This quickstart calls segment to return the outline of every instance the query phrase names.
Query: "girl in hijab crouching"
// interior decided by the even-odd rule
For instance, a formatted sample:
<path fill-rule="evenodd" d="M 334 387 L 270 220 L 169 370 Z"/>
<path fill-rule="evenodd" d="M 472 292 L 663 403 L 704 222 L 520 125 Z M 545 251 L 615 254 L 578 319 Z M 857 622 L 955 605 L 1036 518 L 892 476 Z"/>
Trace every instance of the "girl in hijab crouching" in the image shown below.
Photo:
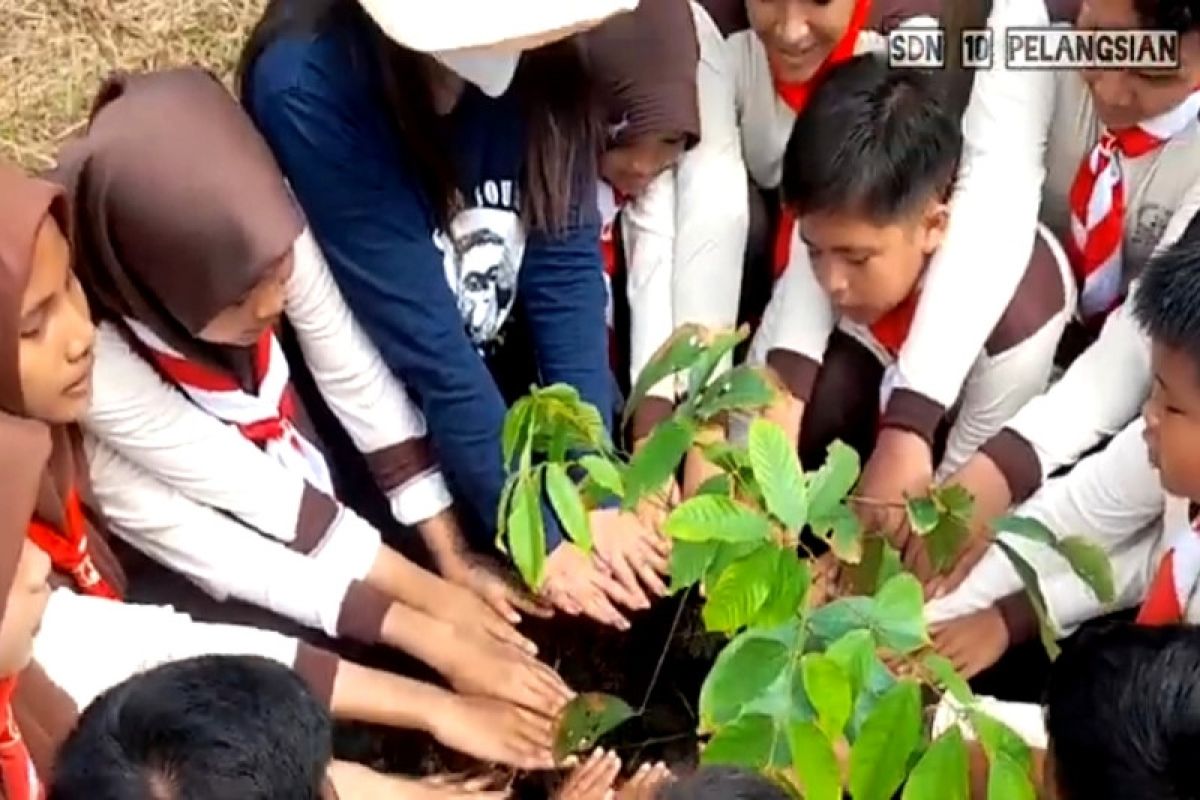
<path fill-rule="evenodd" d="M 138 606 L 121 602 L 127 591 L 125 574 L 109 546 L 108 525 L 92 492 L 79 429 L 72 423 L 83 414 L 91 396 L 95 333 L 84 294 L 70 267 L 69 208 L 62 189 L 0 164 L 0 441 L 0 594 L 25 536 L 50 558 L 54 592 L 45 592 L 46 577 L 17 581 L 28 592 L 45 594 L 36 614 L 17 616 L 11 604 L 0 629 L 0 678 L 22 669 L 6 642 L 15 625 L 37 631 L 32 650 L 42 666 L 29 685 L 55 684 L 58 692 L 42 692 L 50 720 L 18 725 L 42 775 L 74 712 L 107 688 L 154 664 L 201 654 L 255 654 L 292 666 L 340 718 L 428 731 L 442 743 L 484 759 L 535 769 L 550 767 L 551 720 L 502 701 L 458 695 L 447 690 L 359 666 L 291 638 L 258 628 L 198 623 L 168 607 Z M 162 485 L 146 498 L 169 517 L 193 503 Z M 209 510 L 195 514 L 194 534 L 219 528 L 222 516 Z M 9 787 L 6 798 L 38 797 Z M 0 762 L 17 748 L 0 746 Z M 308 577 L 315 588 L 321 579 L 315 570 Z"/>
<path fill-rule="evenodd" d="M 447 491 L 425 448 L 423 420 L 352 320 L 268 150 L 235 101 L 210 73 L 191 69 L 116 78 L 102 90 L 86 134 L 64 151 L 57 174 L 73 195 L 77 271 L 99 319 L 93 397 L 83 425 L 95 439 L 90 466 L 101 506 L 122 539 L 161 564 L 183 574 L 218 598 L 233 597 L 335 636 L 396 647 L 429 664 L 461 691 L 496 697 L 552 714 L 571 694 L 555 673 L 535 659 L 530 644 L 480 596 L 418 567 L 382 542 L 379 532 L 337 499 L 329 466 L 292 393 L 287 364 L 276 338 L 276 324 L 286 314 L 322 394 L 376 470 L 400 520 L 438 528 L 457 539 Z M 155 500 L 166 487 L 191 504 L 171 514 Z"/>

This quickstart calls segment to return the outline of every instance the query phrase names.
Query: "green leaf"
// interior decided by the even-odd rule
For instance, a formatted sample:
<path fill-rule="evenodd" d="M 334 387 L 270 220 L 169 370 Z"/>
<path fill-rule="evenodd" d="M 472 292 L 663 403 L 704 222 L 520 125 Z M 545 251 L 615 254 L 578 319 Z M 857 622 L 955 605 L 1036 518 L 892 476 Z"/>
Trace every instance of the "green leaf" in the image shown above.
<path fill-rule="evenodd" d="M 898 682 L 896 678 L 880 659 L 877 653 L 873 652 L 868 664 L 863 690 L 859 694 L 855 703 L 854 713 L 848 731 L 848 738 L 852 743 L 856 741 L 865 723 L 881 700 Z"/>
<path fill-rule="evenodd" d="M 947 514 L 969 522 L 974 514 L 974 499 L 968 490 L 959 485 L 945 485 L 934 488 L 932 493 L 938 506 Z"/>
<path fill-rule="evenodd" d="M 801 561 L 793 549 L 779 550 L 777 565 L 768 600 L 752 623 L 757 627 L 771 628 L 797 617 L 798 611 L 805 606 L 806 597 L 811 584 L 811 575 L 807 561 Z"/>
<path fill-rule="evenodd" d="M 745 706 L 765 693 L 771 685 L 787 668 L 790 656 L 788 648 L 778 641 L 756 636 L 749 632 L 735 638 L 721 651 L 704 681 L 700 694 L 700 714 L 702 723 L 708 730 L 728 724 L 742 714 Z"/>
<path fill-rule="evenodd" d="M 749 335 L 749 326 L 743 325 L 736 330 L 722 333 L 715 336 L 699 358 L 692 366 L 689 375 L 689 385 L 688 392 L 689 396 L 695 396 L 708 384 L 714 372 L 723 358 Z"/>
<path fill-rule="evenodd" d="M 852 510 L 845 506 L 837 506 L 830 515 L 822 518 L 811 525 L 814 534 L 827 540 L 836 558 L 847 564 L 859 564 L 863 556 L 863 531 L 861 523 Z"/>
<path fill-rule="evenodd" d="M 833 742 L 843 735 L 845 727 L 851 716 L 852 706 L 852 688 L 850 679 L 836 661 L 821 653 L 809 653 L 801 659 L 801 672 L 804 687 L 810 702 L 816 711 L 819 726 L 829 741 Z"/>
<path fill-rule="evenodd" d="M 643 445 L 633 456 L 625 475 L 625 487 L 624 504 L 626 508 L 633 508 L 648 493 L 660 489 L 675 473 L 692 442 L 694 427 L 689 421 L 672 418 L 657 426 Z"/>
<path fill-rule="evenodd" d="M 786 435 L 778 425 L 760 417 L 754 420 L 750 427 L 748 439 L 748 450 L 753 473 L 766 503 L 767 510 L 783 523 L 790 531 L 797 531 L 805 524 L 807 516 L 807 490 L 795 447 L 788 440 Z"/>
<path fill-rule="evenodd" d="M 930 653 L 924 657 L 923 664 L 936 679 L 939 684 L 946 689 L 955 700 L 964 705 L 972 705 L 976 700 L 974 694 L 967 682 L 957 671 L 949 660 L 935 653 Z"/>
<path fill-rule="evenodd" d="M 933 500 L 927 497 L 907 498 L 905 505 L 909 524 L 918 534 L 923 536 L 933 531 L 938 524 L 941 515 Z"/>
<path fill-rule="evenodd" d="M 775 391 L 770 381 L 759 367 L 743 365 L 734 368 L 723 374 L 701 393 L 695 404 L 695 412 L 701 419 L 708 420 L 724 412 L 759 410 L 771 404 L 775 397 Z"/>
<path fill-rule="evenodd" d="M 921 584 L 914 576 L 905 573 L 896 576 L 887 581 L 875 596 L 873 627 L 880 645 L 900 653 L 908 653 L 929 644 L 924 617 L 924 598 Z"/>
<path fill-rule="evenodd" d="M 609 493 L 618 497 L 624 494 L 623 481 L 619 469 L 611 460 L 595 455 L 585 455 L 578 460 L 579 466 L 585 470 L 591 481 Z"/>
<path fill-rule="evenodd" d="M 837 507 L 843 504 L 848 494 L 858 480 L 860 469 L 860 460 L 856 451 L 840 441 L 835 441 L 829 447 L 825 463 L 809 477 L 809 508 L 810 522 L 815 525 L 820 521 L 830 519 L 836 514 Z"/>
<path fill-rule="evenodd" d="M 512 494 L 520 478 L 519 474 L 510 474 L 503 485 L 497 511 L 497 533 L 495 543 L 498 549 L 506 555 L 510 555 L 507 543 L 510 506 Z"/>
<path fill-rule="evenodd" d="M 545 485 L 553 508 L 570 539 L 585 552 L 591 552 L 593 543 L 588 514 L 580 497 L 576 486 L 560 463 L 547 463 L 545 467 Z"/>
<path fill-rule="evenodd" d="M 733 489 L 733 482 L 728 474 L 718 474 L 707 479 L 694 491 L 694 496 L 713 495 L 724 496 L 728 497 L 732 495 Z"/>
<path fill-rule="evenodd" d="M 981 712 L 968 710 L 971 726 L 975 731 L 989 761 L 988 784 L 988 800 L 1035 800 L 1037 794 L 1032 779 L 1032 757 L 1028 746 L 1015 732 L 999 721 Z"/>
<path fill-rule="evenodd" d="M 851 748 L 849 786 L 853 800 L 889 800 L 902 784 L 906 775 L 909 758 L 917 748 L 921 736 L 922 722 L 919 685 L 910 681 L 902 681 L 883 696 L 863 725 L 858 737 Z"/>
<path fill-rule="evenodd" d="M 1052 661 L 1056 659 L 1060 652 L 1055 633 L 1049 619 L 1045 601 L 1036 572 L 1018 551 L 1001 539 L 997 539 L 996 544 L 1009 560 L 1021 579 L 1028 597 L 1039 620 L 1039 629 L 1043 645 Z"/>
<path fill-rule="evenodd" d="M 735 447 L 723 441 L 703 445 L 702 450 L 705 459 L 725 472 L 734 474 L 751 468 L 748 454 L 743 449 Z"/>
<path fill-rule="evenodd" d="M 508 520 L 508 538 L 513 559 L 527 585 L 535 589 L 540 588 L 543 577 L 546 554 L 546 541 L 540 501 L 539 482 L 535 475 L 522 474 L 514 490 Z"/>
<path fill-rule="evenodd" d="M 533 400 L 531 396 L 526 396 L 519 399 L 508 411 L 505 417 L 502 433 L 502 449 L 505 470 L 512 470 L 518 448 L 525 448 L 532 433 L 529 429 L 532 419 L 532 408 Z"/>
<path fill-rule="evenodd" d="M 811 633 L 818 641 L 826 643 L 837 641 L 852 631 L 864 629 L 874 634 L 873 625 L 875 618 L 875 600 L 870 597 L 852 596 L 837 599 L 818 608 L 809 614 L 807 624 Z"/>
<path fill-rule="evenodd" d="M 783 764 L 787 758 L 787 736 L 777 736 L 775 721 L 767 715 L 753 714 L 744 716 L 718 730 L 705 747 L 701 754 L 702 764 L 720 764 L 746 767 L 759 772 L 771 764 L 780 762 L 780 754 L 771 752 L 773 745 L 784 750 Z"/>
<path fill-rule="evenodd" d="M 708 630 L 728 633 L 750 624 L 768 599 L 779 553 L 778 549 L 772 546 L 763 546 L 743 559 L 731 564 L 720 576 L 711 590 L 702 612 L 702 617 Z"/>
<path fill-rule="evenodd" d="M 583 401 L 574 387 L 564 383 L 557 383 L 550 386 L 534 389 L 531 395 L 533 420 L 536 446 L 560 459 L 568 447 L 603 450 L 612 450 L 601 413 L 592 405 Z"/>
<path fill-rule="evenodd" d="M 954 565 L 961 550 L 969 535 L 968 521 L 962 519 L 955 515 L 943 514 L 934 529 L 924 536 L 932 566 L 939 572 L 946 572 Z"/>
<path fill-rule="evenodd" d="M 1016 516 L 1003 516 L 992 522 L 991 527 L 997 533 L 1008 533 L 1028 539 L 1038 543 L 1053 547 L 1057 544 L 1058 538 L 1052 531 L 1039 521 L 1033 518 Z"/>
<path fill-rule="evenodd" d="M 856 699 L 865 687 L 871 663 L 876 657 L 875 644 L 869 630 L 858 629 L 849 632 L 827 647 L 825 655 L 839 666 L 848 679 L 852 697 Z"/>
<path fill-rule="evenodd" d="M 912 772 L 904 788 L 901 800 L 970 800 L 970 777 L 968 751 L 959 729 L 955 726 L 934 741 L 921 758 Z"/>
<path fill-rule="evenodd" d="M 618 697 L 597 693 L 580 694 L 565 706 L 558 717 L 553 750 L 556 760 L 560 761 L 572 754 L 593 748 L 601 737 L 636 715 L 633 709 Z"/>
<path fill-rule="evenodd" d="M 1072 570 L 1087 584 L 1097 599 L 1106 604 L 1115 602 L 1115 590 L 1112 566 L 1103 550 L 1095 544 L 1082 537 L 1073 536 L 1062 539 L 1056 548 L 1071 566 Z"/>
<path fill-rule="evenodd" d="M 703 495 L 689 499 L 672 510 L 663 525 L 663 531 L 674 540 L 699 542 L 704 541 L 746 542 L 766 541 L 770 534 L 770 521 L 764 514 L 726 497 L 715 495 Z"/>
<path fill-rule="evenodd" d="M 694 324 L 688 324 L 678 327 L 652 356 L 640 373 L 626 401 L 622 426 L 627 425 L 633 410 L 639 405 L 651 388 L 667 377 L 689 368 L 698 361 L 705 349 L 703 344 L 704 332 L 701 326 Z"/>
<path fill-rule="evenodd" d="M 698 582 L 704 575 L 716 554 L 717 544 L 710 542 L 699 542 L 677 541 L 673 543 L 670 558 L 670 590 L 673 594 Z"/>
<path fill-rule="evenodd" d="M 762 542 L 739 542 L 735 543 L 723 542 L 718 542 L 711 562 L 705 574 L 704 585 L 706 590 L 710 589 L 729 566 L 759 549 L 771 546 Z"/>
<path fill-rule="evenodd" d="M 843 795 L 840 769 L 833 749 L 829 740 L 812 722 L 801 722 L 789 726 L 788 733 L 792 762 L 802 787 L 804 800 L 842 800 Z"/>

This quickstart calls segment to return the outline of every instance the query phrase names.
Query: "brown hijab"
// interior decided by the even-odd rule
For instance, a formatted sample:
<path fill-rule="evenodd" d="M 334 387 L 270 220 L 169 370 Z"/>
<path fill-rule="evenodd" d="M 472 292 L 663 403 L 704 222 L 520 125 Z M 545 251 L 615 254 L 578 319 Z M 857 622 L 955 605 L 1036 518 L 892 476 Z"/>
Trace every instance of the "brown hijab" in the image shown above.
<path fill-rule="evenodd" d="M 249 349 L 213 346 L 195 338 L 219 312 L 238 303 L 292 247 L 304 224 L 271 152 L 238 104 L 210 72 L 189 68 L 142 75 L 117 74 L 108 80 L 98 95 L 86 133 L 63 151 L 56 177 L 69 187 L 75 211 L 77 270 L 99 316 L 116 321 L 128 317 L 143 323 L 185 357 L 234 374 L 246 383 L 252 361 Z"/>
<path fill-rule="evenodd" d="M 5 444 L 0 449 L 0 614 L 1 618 L 14 579 L 27 529 L 39 497 L 39 490 L 51 452 L 51 438 L 47 427 L 39 423 L 0 412 L 0 440 Z M 36 663 L 32 663 L 17 677 L 17 690 L 11 702 L 17 725 L 43 783 L 49 778 L 55 752 L 72 728 L 77 714 L 74 704 L 48 677 Z"/>
<path fill-rule="evenodd" d="M 38 230 L 48 216 L 53 217 L 67 236 L 71 233 L 69 207 L 62 189 L 46 181 L 28 177 L 10 165 L 0 163 L 0 411 L 21 417 L 25 412 L 18 361 L 21 299 L 29 282 Z M 52 447 L 48 465 L 43 465 L 35 516 L 58 530 L 63 530 L 66 522 L 66 499 L 73 488 L 82 498 L 90 527 L 89 536 L 93 559 L 100 572 L 111 585 L 123 592 L 126 582 L 120 565 L 104 542 L 106 528 L 91 495 L 87 464 L 79 430 L 74 426 L 55 426 L 49 431 Z"/>
<path fill-rule="evenodd" d="M 697 80 L 699 49 L 694 21 L 688 0 L 642 0 L 634 11 L 616 16 L 583 36 L 593 76 L 601 91 L 610 128 L 610 144 L 619 145 L 645 134 L 683 133 L 691 147 L 701 136 Z"/>

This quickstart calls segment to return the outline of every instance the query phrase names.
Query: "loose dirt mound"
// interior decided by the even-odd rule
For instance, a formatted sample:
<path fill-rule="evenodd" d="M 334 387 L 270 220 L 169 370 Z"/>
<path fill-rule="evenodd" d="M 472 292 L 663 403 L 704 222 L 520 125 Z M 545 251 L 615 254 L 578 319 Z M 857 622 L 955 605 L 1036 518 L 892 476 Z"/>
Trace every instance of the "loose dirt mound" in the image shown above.
<path fill-rule="evenodd" d="M 36 170 L 52 165 L 51 158 L 61 141 L 80 127 L 92 96 L 104 76 L 116 69 L 144 70 L 174 65 L 200 64 L 228 78 L 247 33 L 265 5 L 265 0 L 4 0 L 0 37 L 0 155 Z"/>

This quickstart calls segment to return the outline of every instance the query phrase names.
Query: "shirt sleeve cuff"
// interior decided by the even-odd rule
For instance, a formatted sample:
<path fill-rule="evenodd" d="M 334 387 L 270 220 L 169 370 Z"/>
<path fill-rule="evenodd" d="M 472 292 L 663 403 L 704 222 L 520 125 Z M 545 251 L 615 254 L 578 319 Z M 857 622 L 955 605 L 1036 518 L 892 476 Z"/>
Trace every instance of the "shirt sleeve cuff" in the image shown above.
<path fill-rule="evenodd" d="M 441 471 L 431 470 L 388 492 L 390 507 L 395 518 L 404 525 L 411 526 L 427 520 L 448 509 L 454 503 Z"/>
<path fill-rule="evenodd" d="M 820 363 L 812 358 L 792 351 L 781 349 L 772 349 L 767 353 L 766 363 L 779 377 L 792 395 L 801 402 L 808 403 L 811 399 L 820 369 Z"/>
<path fill-rule="evenodd" d="M 354 581 L 350 585 L 343 600 L 337 623 L 336 635 L 367 644 L 375 644 L 380 641 L 384 618 L 392 602 L 391 598 L 363 581 Z"/>
<path fill-rule="evenodd" d="M 339 658 L 335 654 L 299 641 L 296 656 L 293 666 L 294 670 L 306 683 L 317 699 L 327 707 L 331 706 L 334 685 L 340 662 Z"/>
<path fill-rule="evenodd" d="M 368 575 L 378 556 L 382 541 L 380 533 L 371 525 L 348 508 L 342 507 L 324 542 L 311 555 L 335 574 L 351 580 L 363 580 Z"/>
<path fill-rule="evenodd" d="M 671 401 L 655 396 L 646 396 L 633 412 L 630 431 L 635 442 L 649 435 L 657 425 L 669 418 L 674 411 L 674 405 Z"/>
<path fill-rule="evenodd" d="M 945 414 L 945 407 L 938 403 L 910 389 L 900 387 L 893 391 L 885 409 L 880 427 L 904 430 L 917 435 L 932 447 L 937 428 Z"/>
<path fill-rule="evenodd" d="M 981 447 L 981 452 L 993 461 L 1005 479 L 1014 502 L 1021 502 L 1031 497 L 1043 481 L 1040 462 L 1032 445 L 1023 437 L 1010 428 L 1004 428 Z"/>
<path fill-rule="evenodd" d="M 997 602 L 996 606 L 1002 618 L 1008 634 L 1010 646 L 1029 641 L 1037 636 L 1039 624 L 1036 613 L 1026 593 L 1022 591 L 1003 598 Z"/>

